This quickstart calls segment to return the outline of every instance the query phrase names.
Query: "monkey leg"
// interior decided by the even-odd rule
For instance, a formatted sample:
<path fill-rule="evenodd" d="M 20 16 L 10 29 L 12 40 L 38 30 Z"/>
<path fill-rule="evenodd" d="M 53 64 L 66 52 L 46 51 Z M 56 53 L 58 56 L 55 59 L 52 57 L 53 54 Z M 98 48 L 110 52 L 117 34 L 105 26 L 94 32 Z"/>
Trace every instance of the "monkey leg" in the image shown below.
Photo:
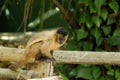
<path fill-rule="evenodd" d="M 40 43 L 35 43 L 37 44 L 33 44 L 31 47 L 27 47 L 25 51 L 25 53 L 23 57 L 20 61 L 15 64 L 10 65 L 9 68 L 14 71 L 15 71 L 20 67 L 24 66 L 25 65 L 29 62 L 30 59 L 34 59 L 37 53 L 38 55 L 39 51 L 39 47 Z"/>
<path fill-rule="evenodd" d="M 9 69 L 14 70 L 12 71 L 17 71 L 18 68 L 24 65 L 28 62 L 29 58 L 25 57 L 25 58 L 18 62 L 9 66 Z"/>

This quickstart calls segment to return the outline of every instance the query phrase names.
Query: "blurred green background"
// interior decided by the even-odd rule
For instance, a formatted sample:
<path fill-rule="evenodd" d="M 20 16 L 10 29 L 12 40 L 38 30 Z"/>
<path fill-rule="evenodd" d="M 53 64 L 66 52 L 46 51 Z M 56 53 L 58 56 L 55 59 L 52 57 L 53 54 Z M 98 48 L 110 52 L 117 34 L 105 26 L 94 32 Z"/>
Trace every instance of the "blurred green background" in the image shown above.
<path fill-rule="evenodd" d="M 31 8 L 29 10 L 27 22 L 27 31 L 37 31 L 41 29 L 41 30 L 43 29 L 47 29 L 56 27 L 65 26 L 67 25 L 66 21 L 64 20 L 62 15 L 61 15 L 59 10 L 48 0 L 40 1 L 42 0 L 36 0 L 34 1 L 30 0 L 31 2 L 31 3 L 24 0 L 1 0 L 0 3 L 1 14 L 0 17 L 0 26 L 1 24 L 0 32 L 14 32 L 18 31 L 20 32 L 24 31 L 23 28 L 24 30 L 24 25 L 21 24 L 25 21 L 23 21 L 24 15 L 24 10 L 26 6 L 25 6 L 26 1 L 28 4 L 29 5 L 30 3 L 30 6 L 27 7 Z M 39 21 L 41 16 L 42 16 L 44 21 L 44 25 L 41 26 Z M 30 22 L 33 25 L 29 26 Z M 41 7 L 41 4 L 45 4 L 43 5 Z M 26 17 L 27 15 L 27 14 L 25 15 Z M 42 20 L 41 22 L 43 22 Z"/>
<path fill-rule="evenodd" d="M 69 32 L 70 36 L 65 49 L 75 51 L 73 50 L 82 51 L 112 51 L 116 52 L 120 51 L 120 0 L 1 0 L 0 3 L 0 32 L 15 32 L 34 31 L 38 31 L 46 29 L 56 28 L 61 26 L 66 28 Z M 120 67 L 115 65 L 100 65 L 102 64 L 96 65 L 88 65 L 90 64 L 79 65 L 61 64 L 57 64 L 55 67 L 55 71 L 62 75 L 63 79 L 66 80 L 120 80 Z M 66 10 L 62 12 L 60 7 L 58 5 L 58 8 L 54 2 L 55 1 L 57 1 L 63 7 L 61 8 Z M 66 20 L 68 19 L 71 20 L 73 19 L 72 23 L 73 22 L 75 21 L 75 25 L 71 25 L 71 21 Z M 66 18 L 65 14 L 69 14 L 68 13 L 72 14 L 66 19 Z M 25 19 L 27 20 L 23 20 L 25 16 L 29 18 Z M 23 25 L 21 27 L 21 25 L 23 21 Z M 27 15 L 27 11 L 28 9 L 28 13 Z M 76 25 L 77 23 L 78 25 L 77 27 Z"/>

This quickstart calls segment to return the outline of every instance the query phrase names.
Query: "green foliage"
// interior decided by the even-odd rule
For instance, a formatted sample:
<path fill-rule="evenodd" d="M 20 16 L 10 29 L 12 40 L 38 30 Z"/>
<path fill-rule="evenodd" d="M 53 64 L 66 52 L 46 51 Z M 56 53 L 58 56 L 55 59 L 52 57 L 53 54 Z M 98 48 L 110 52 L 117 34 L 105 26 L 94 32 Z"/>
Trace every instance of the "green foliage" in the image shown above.
<path fill-rule="evenodd" d="M 74 12 L 75 14 L 74 15 L 78 17 L 76 18 L 79 23 L 81 27 L 73 32 L 71 30 L 70 33 L 74 34 L 69 38 L 73 38 L 72 39 L 68 41 L 68 44 L 66 48 L 69 50 L 73 50 L 88 51 L 108 51 L 120 51 L 119 49 L 120 43 L 120 17 L 119 11 L 120 1 L 118 0 L 76 0 L 74 4 L 75 5 L 71 5 L 75 12 Z M 70 68 L 69 71 L 70 72 L 67 72 L 63 70 L 62 73 L 64 73 L 68 78 L 69 76 L 69 80 L 120 80 L 120 70 L 118 66 L 102 65 L 76 65 L 72 67 L 68 66 L 69 65 L 64 65 L 64 67 L 66 67 Z"/>
<path fill-rule="evenodd" d="M 85 22 L 88 29 L 92 29 L 91 28 L 93 25 L 93 21 L 91 20 L 91 16 L 89 14 L 86 18 L 86 21 Z"/>
<path fill-rule="evenodd" d="M 91 31 L 91 33 L 95 38 L 97 46 L 100 46 L 102 43 L 103 39 L 101 34 L 101 30 L 100 32 L 99 28 L 95 27 L 97 28 L 93 28 Z"/>
<path fill-rule="evenodd" d="M 76 78 L 82 78 L 92 80 L 91 68 L 90 67 L 86 67 L 78 66 L 78 68 Z"/>
<path fill-rule="evenodd" d="M 77 30 L 77 39 L 80 40 L 86 38 L 88 34 L 85 30 L 81 29 Z"/>
<path fill-rule="evenodd" d="M 113 33 L 112 37 L 109 38 L 110 44 L 113 45 L 119 45 L 120 41 L 119 43 L 120 39 L 120 34 L 119 36 L 120 32 L 120 28 L 116 28 L 116 29 Z"/>
<path fill-rule="evenodd" d="M 105 36 L 108 36 L 109 35 L 111 31 L 111 27 L 109 26 L 103 26 L 103 31 Z"/>
<path fill-rule="evenodd" d="M 99 16 L 93 15 L 92 18 L 92 20 L 97 27 L 100 27 L 100 25 L 102 22 L 101 18 Z"/>
<path fill-rule="evenodd" d="M 101 74 L 100 68 L 95 66 L 93 66 L 92 69 L 92 73 L 94 80 L 98 80 Z"/>
<path fill-rule="evenodd" d="M 113 13 L 117 13 L 119 9 L 119 5 L 117 1 L 113 0 L 115 1 L 110 1 L 109 4 L 110 8 L 115 12 Z"/>
<path fill-rule="evenodd" d="M 69 80 L 65 75 L 61 73 L 60 75 L 62 76 L 63 80 Z"/>
<path fill-rule="evenodd" d="M 79 23 L 80 26 L 79 29 L 69 29 L 70 36 L 66 47 L 67 50 L 94 51 L 120 51 L 120 26 L 120 7 L 119 9 L 120 4 L 120 0 L 61 0 L 56 0 L 64 3 L 62 5 L 71 11 L 74 16 L 75 20 Z M 57 63 L 56 68 L 57 69 L 59 69 L 60 73 L 64 80 L 120 80 L 120 71 L 119 66 L 101 65 L 67 65 L 69 64 L 63 65 L 65 64 L 59 65 Z M 32 17 L 30 21 L 28 19 L 28 23 L 32 21 L 35 22 L 32 20 L 38 17 L 38 12 L 40 13 L 40 18 L 42 21 L 42 15 L 44 19 L 45 18 L 44 26 L 42 26 L 43 24 L 43 20 L 41 23 L 41 28 L 52 28 L 49 26 L 57 26 L 57 27 L 61 26 L 66 25 L 65 21 L 63 19 L 63 15 L 61 18 L 59 11 L 56 13 L 51 15 L 47 13 L 50 9 L 56 11 L 55 6 L 46 0 L 43 3 L 45 4 L 41 4 L 42 7 L 39 6 L 41 1 L 39 0 L 35 0 L 35 4 L 37 4 L 33 6 L 33 8 L 35 7 L 34 13 L 30 15 L 32 16 Z M 9 0 L 7 6 L 5 3 L 5 8 L 2 13 L 1 21 L 0 21 L 3 25 L 6 21 L 6 26 L 14 22 L 14 25 L 10 25 L 13 27 L 14 26 L 19 26 L 21 23 L 23 18 L 23 14 L 20 14 L 24 12 L 18 12 L 21 10 L 23 11 L 24 9 L 24 1 L 15 6 L 16 5 L 11 4 L 11 1 Z M 10 15 L 9 16 L 5 14 L 2 14 L 8 9 L 10 13 Z M 19 6 L 22 9 L 19 9 L 15 7 Z M 6 28 L 13 30 L 13 28 L 9 27 Z M 41 12 L 37 11 L 39 10 L 40 8 Z M 13 9 L 16 9 L 14 12 Z M 3 20 L 6 19 L 7 21 Z M 36 29 L 38 29 L 37 26 Z M 16 30 L 15 28 L 14 32 Z M 19 20 L 18 18 L 19 15 Z M 23 0 L 19 0 L 21 1 Z"/>
<path fill-rule="evenodd" d="M 115 22 L 115 18 L 114 18 L 110 16 L 107 21 L 107 25 L 113 24 Z"/>
<path fill-rule="evenodd" d="M 91 51 L 93 49 L 93 45 L 92 42 L 84 42 L 83 45 L 83 50 L 86 51 Z"/>
<path fill-rule="evenodd" d="M 104 7 L 101 11 L 100 15 L 104 21 L 107 19 L 108 14 L 108 10 L 105 8 L 104 10 Z"/>

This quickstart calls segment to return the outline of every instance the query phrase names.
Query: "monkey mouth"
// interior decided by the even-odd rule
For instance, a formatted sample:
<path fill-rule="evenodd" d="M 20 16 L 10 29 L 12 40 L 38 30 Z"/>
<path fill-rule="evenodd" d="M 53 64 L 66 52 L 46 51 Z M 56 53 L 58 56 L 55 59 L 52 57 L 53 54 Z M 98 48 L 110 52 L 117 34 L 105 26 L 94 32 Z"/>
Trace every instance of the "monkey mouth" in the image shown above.
<path fill-rule="evenodd" d="M 64 41 L 63 40 L 59 40 L 59 44 L 63 44 Z"/>

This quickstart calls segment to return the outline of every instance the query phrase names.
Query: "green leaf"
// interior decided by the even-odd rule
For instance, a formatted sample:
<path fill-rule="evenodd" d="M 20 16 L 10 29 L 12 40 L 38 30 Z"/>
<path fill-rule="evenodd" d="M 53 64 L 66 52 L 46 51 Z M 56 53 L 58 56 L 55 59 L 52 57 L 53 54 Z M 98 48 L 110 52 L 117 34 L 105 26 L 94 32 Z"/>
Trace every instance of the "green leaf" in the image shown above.
<path fill-rule="evenodd" d="M 99 28 L 93 28 L 91 31 L 91 33 L 95 38 L 97 46 L 100 46 L 102 43 L 103 39 L 101 35 L 101 32 Z"/>
<path fill-rule="evenodd" d="M 105 21 L 107 18 L 108 14 L 108 10 L 106 9 L 102 9 L 100 15 L 103 19 Z"/>
<path fill-rule="evenodd" d="M 116 28 L 113 34 L 113 36 L 120 37 L 120 27 Z"/>
<path fill-rule="evenodd" d="M 77 32 L 77 37 L 78 41 L 87 37 L 88 33 L 89 32 L 87 32 L 83 29 L 79 29 Z"/>
<path fill-rule="evenodd" d="M 65 75 L 61 73 L 60 75 L 62 76 L 63 80 L 69 80 Z"/>
<path fill-rule="evenodd" d="M 69 76 L 76 76 L 77 74 L 77 68 L 73 69 L 69 74 Z"/>
<path fill-rule="evenodd" d="M 94 80 L 98 80 L 99 76 L 100 78 L 101 72 L 101 71 L 99 67 L 93 66 L 92 69 L 92 74 L 94 78 Z"/>
<path fill-rule="evenodd" d="M 101 7 L 106 1 L 107 0 L 94 0 L 94 3 L 98 11 L 99 14 Z"/>
<path fill-rule="evenodd" d="M 120 79 L 120 71 L 117 69 L 115 72 L 115 77 L 117 80 Z"/>
<path fill-rule="evenodd" d="M 111 69 L 107 71 L 107 74 L 111 76 L 115 75 L 114 74 L 114 70 L 112 69 Z"/>
<path fill-rule="evenodd" d="M 115 12 L 113 13 L 117 13 L 119 9 L 119 5 L 117 1 L 114 0 L 114 1 L 109 2 L 109 7 Z"/>
<path fill-rule="evenodd" d="M 101 37 L 101 32 L 99 28 L 93 28 L 91 31 L 91 33 L 96 39 L 100 37 Z"/>
<path fill-rule="evenodd" d="M 80 25 L 81 23 L 85 23 L 86 19 L 86 14 L 87 13 L 83 12 L 80 17 L 79 21 Z"/>
<path fill-rule="evenodd" d="M 72 50 L 76 49 L 76 44 L 75 40 L 70 40 L 72 41 L 68 41 L 68 43 L 66 47 L 66 50 Z"/>
<path fill-rule="evenodd" d="M 87 25 L 88 29 L 92 29 L 91 28 L 93 25 L 93 20 L 92 22 L 91 18 L 89 14 L 86 18 L 86 27 Z"/>
<path fill-rule="evenodd" d="M 106 1 L 107 0 L 95 0 L 94 3 L 97 7 L 101 7 Z"/>
<path fill-rule="evenodd" d="M 84 68 L 80 68 L 78 71 L 78 73 L 76 77 L 76 78 L 80 78 L 92 80 L 91 68 L 89 67 L 82 67 Z"/>
<path fill-rule="evenodd" d="M 107 25 L 113 24 L 115 22 L 115 18 L 111 17 L 109 17 L 107 21 Z"/>
<path fill-rule="evenodd" d="M 109 38 L 110 45 L 111 44 L 115 46 L 119 45 L 120 39 L 119 41 L 120 37 L 120 28 L 117 28 L 113 33 L 112 37 Z"/>
<path fill-rule="evenodd" d="M 109 43 L 114 46 L 120 45 L 119 44 L 119 37 L 115 36 L 113 36 L 109 38 Z"/>
<path fill-rule="evenodd" d="M 104 33 L 106 36 L 110 34 L 111 30 L 111 27 L 109 26 L 103 26 L 103 28 L 102 28 Z"/>
<path fill-rule="evenodd" d="M 78 50 L 83 50 L 83 48 L 82 48 L 84 44 L 84 41 L 79 41 L 78 45 L 76 46 L 80 49 Z"/>
<path fill-rule="evenodd" d="M 90 42 L 84 42 L 83 49 L 85 51 L 91 51 L 93 48 L 93 44 Z"/>
<path fill-rule="evenodd" d="M 118 80 L 120 80 L 120 78 L 115 79 Z"/>
<path fill-rule="evenodd" d="M 96 7 L 92 1 L 89 6 L 90 10 L 90 13 L 96 13 L 97 11 Z"/>
<path fill-rule="evenodd" d="M 96 15 L 92 16 L 92 20 L 97 27 L 100 27 L 100 25 L 102 22 L 102 20 L 98 17 L 100 16 L 94 16 Z"/>
<path fill-rule="evenodd" d="M 86 20 L 86 27 L 87 25 L 88 29 L 92 29 L 90 28 L 94 25 L 93 24 L 92 20 Z"/>
<path fill-rule="evenodd" d="M 103 38 L 102 37 L 98 37 L 97 39 L 96 37 L 96 43 L 98 47 L 102 44 L 103 40 Z"/>

